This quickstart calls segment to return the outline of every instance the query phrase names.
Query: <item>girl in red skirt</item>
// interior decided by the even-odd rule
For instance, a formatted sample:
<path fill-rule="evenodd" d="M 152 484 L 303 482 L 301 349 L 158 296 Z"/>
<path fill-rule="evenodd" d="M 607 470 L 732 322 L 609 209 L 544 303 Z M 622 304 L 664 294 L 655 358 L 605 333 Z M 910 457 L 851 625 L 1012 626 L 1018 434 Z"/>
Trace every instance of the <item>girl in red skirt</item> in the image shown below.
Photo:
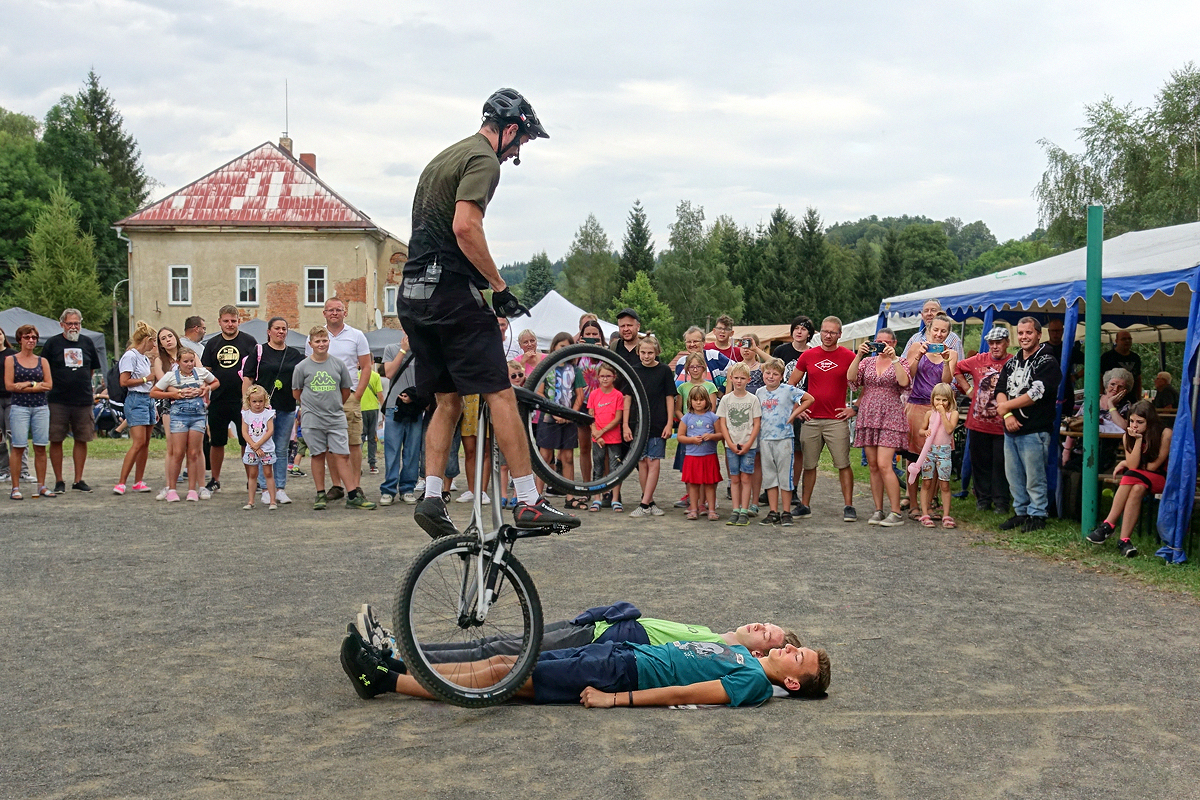
<path fill-rule="evenodd" d="M 697 385 L 691 389 L 688 395 L 688 406 L 691 411 L 683 416 L 679 424 L 678 442 L 688 445 L 683 463 L 682 478 L 687 487 L 689 504 L 686 519 L 693 520 L 699 519 L 699 507 L 702 492 L 707 506 L 709 520 L 719 520 L 716 510 L 716 486 L 722 479 L 717 452 L 717 443 L 722 437 L 716 430 L 717 415 L 713 412 L 711 396 L 705 385 Z"/>
<path fill-rule="evenodd" d="M 1114 476 L 1124 473 L 1116 490 L 1110 512 L 1105 520 L 1087 536 L 1088 541 L 1100 545 L 1115 532 L 1116 520 L 1121 519 L 1121 532 L 1118 548 L 1122 556 L 1133 558 L 1138 552 L 1130 537 L 1138 518 L 1142 501 L 1147 493 L 1160 494 L 1164 487 L 1172 430 L 1164 427 L 1151 401 L 1141 400 L 1134 404 L 1129 413 L 1127 431 L 1123 438 L 1126 456 L 1114 469 Z"/>

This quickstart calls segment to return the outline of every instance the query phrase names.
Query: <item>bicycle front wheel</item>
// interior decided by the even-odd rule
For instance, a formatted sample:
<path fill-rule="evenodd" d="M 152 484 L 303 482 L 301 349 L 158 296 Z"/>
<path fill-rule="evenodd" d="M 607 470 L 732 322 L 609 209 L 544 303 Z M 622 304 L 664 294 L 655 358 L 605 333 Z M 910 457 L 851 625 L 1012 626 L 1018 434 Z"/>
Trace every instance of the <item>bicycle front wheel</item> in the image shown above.
<path fill-rule="evenodd" d="M 565 372 L 555 372 L 561 368 L 587 373 L 605 366 L 612 369 L 616 375 L 615 388 L 624 395 L 624 402 L 630 411 L 629 417 L 632 439 L 619 445 L 606 447 L 607 452 L 593 458 L 592 442 L 579 440 L 580 458 L 591 458 L 593 462 L 591 481 L 583 481 L 581 477 L 567 478 L 554 469 L 552 450 L 548 461 L 537 445 L 537 417 L 548 417 L 548 413 L 529 403 L 520 403 L 522 422 L 531 445 L 532 470 L 548 484 L 567 494 L 594 495 L 608 491 L 635 471 L 649 435 L 649 406 L 645 389 L 630 364 L 615 352 L 594 345 L 580 344 L 563 348 L 550 354 L 537 364 L 526 380 L 526 387 L 535 390 L 539 387 L 551 388 L 568 378 Z"/>
<path fill-rule="evenodd" d="M 399 647 L 410 673 L 434 696 L 458 706 L 478 708 L 500 704 L 512 696 L 526 681 L 535 665 L 542 639 L 543 621 L 540 601 L 533 582 L 522 564 L 510 552 L 498 567 L 493 600 L 483 624 L 471 623 L 477 594 L 480 544 L 474 536 L 443 537 L 429 544 L 411 564 L 401 584 L 394 611 L 394 624 Z M 466 651 L 482 638 L 512 639 L 517 655 L 506 657 L 486 671 L 464 663 L 439 663 L 431 648 L 427 654 L 423 645 L 455 645 Z M 484 570 L 491 562 L 484 558 Z"/>

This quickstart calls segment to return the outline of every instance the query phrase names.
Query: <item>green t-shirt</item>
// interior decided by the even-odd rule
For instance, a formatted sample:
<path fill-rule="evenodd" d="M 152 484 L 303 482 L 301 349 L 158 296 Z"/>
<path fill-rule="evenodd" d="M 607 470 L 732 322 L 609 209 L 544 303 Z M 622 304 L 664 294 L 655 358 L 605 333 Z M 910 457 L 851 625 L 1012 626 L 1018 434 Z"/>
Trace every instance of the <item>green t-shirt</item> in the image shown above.
<path fill-rule="evenodd" d="M 412 215 L 412 231 L 409 243 L 409 258 L 404 268 L 404 274 L 416 274 L 437 261 L 445 271 L 469 275 L 481 289 L 488 284 L 460 249 L 452 226 L 456 203 L 461 200 L 475 202 L 484 213 L 498 185 L 500 174 L 500 163 L 489 141 L 479 132 L 441 151 L 426 167 L 420 177 L 414 199 Z"/>
<path fill-rule="evenodd" d="M 382 393 L 382 380 L 378 373 L 372 370 L 370 376 L 367 389 L 365 390 L 361 399 L 360 406 L 360 411 L 367 411 L 378 410 L 380 407 L 380 396 Z M 356 387 L 358 378 L 356 375 L 355 385 Z"/>
<path fill-rule="evenodd" d="M 743 646 L 704 642 L 675 642 L 662 645 L 631 645 L 635 652 L 639 689 L 683 686 L 720 679 L 732 706 L 756 706 L 770 699 L 773 693 L 772 685 L 758 660 Z"/>
<path fill-rule="evenodd" d="M 680 641 L 690 641 L 724 643 L 720 635 L 714 633 L 707 627 L 651 618 L 640 618 L 636 620 L 644 629 L 651 645 L 657 645 Z M 611 625 L 604 621 L 597 621 L 594 627 L 594 640 L 599 638 Z"/>

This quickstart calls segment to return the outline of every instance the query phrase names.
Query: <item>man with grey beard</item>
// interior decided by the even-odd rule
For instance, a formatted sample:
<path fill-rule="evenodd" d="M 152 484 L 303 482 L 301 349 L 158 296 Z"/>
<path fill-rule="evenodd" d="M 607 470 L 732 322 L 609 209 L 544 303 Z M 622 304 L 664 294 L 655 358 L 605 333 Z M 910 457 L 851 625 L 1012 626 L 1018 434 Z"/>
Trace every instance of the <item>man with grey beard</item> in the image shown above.
<path fill-rule="evenodd" d="M 47 396 L 49 415 L 50 459 L 56 481 L 54 490 L 56 494 L 65 492 L 66 487 L 63 476 L 63 443 L 69 432 L 73 439 L 74 490 L 85 492 L 92 490 L 83 477 L 89 442 L 95 438 L 95 427 L 92 409 L 93 401 L 92 371 L 103 368 L 93 341 L 80 336 L 82 316 L 78 309 L 68 308 L 61 313 L 59 322 L 64 333 L 49 338 L 43 347 L 41 355 L 49 362 L 53 385 Z"/>

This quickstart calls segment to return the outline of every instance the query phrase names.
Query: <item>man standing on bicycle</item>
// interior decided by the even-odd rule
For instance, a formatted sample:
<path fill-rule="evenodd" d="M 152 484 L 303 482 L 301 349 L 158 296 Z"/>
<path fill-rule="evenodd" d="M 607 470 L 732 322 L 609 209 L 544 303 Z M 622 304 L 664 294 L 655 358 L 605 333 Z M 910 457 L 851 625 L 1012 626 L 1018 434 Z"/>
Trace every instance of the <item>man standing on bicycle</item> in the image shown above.
<path fill-rule="evenodd" d="M 513 476 L 518 502 L 513 518 L 517 527 L 540 527 L 551 524 L 577 526 L 580 520 L 551 507 L 537 492 L 528 449 L 509 379 L 497 314 L 508 317 L 527 312 L 508 289 L 488 249 L 482 223 L 486 208 L 500 180 L 500 165 L 511 157 L 518 165 L 520 146 L 536 138 L 549 138 L 531 106 L 516 90 L 500 89 L 485 101 L 480 131 L 440 152 L 426 167 L 419 180 L 413 204 L 411 240 L 397 310 L 417 361 L 417 389 L 422 395 L 435 394 L 438 403 L 426 433 L 426 496 L 415 506 L 414 519 L 433 537 L 458 534 L 442 500 L 443 474 L 454 430 L 462 413 L 462 395 L 479 394 L 488 403 L 497 441 Z M 480 291 L 490 287 L 494 293 L 490 310 Z"/>

